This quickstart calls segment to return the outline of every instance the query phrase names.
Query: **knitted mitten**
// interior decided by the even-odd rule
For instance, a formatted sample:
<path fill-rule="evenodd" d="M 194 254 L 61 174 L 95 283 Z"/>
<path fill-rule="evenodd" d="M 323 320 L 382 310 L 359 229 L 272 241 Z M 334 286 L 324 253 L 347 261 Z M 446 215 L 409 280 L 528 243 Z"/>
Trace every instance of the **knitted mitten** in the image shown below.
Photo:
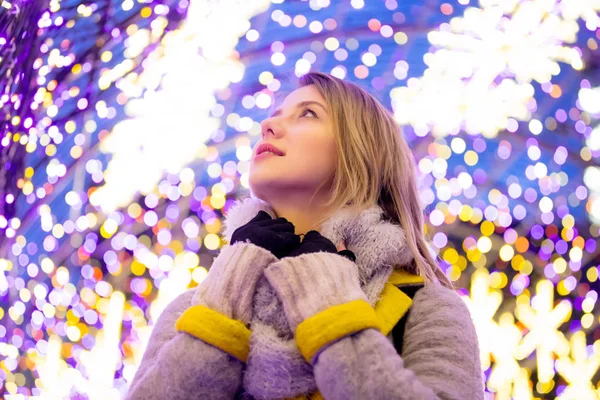
<path fill-rule="evenodd" d="M 220 254 L 215 260 L 206 278 L 198 286 L 192 299 L 193 304 L 203 305 L 232 319 L 240 320 L 248 326 L 252 318 L 252 302 L 257 282 L 264 272 L 264 268 L 278 259 L 271 252 L 251 243 L 240 242 L 233 245 L 227 245 L 222 248 Z"/>
<path fill-rule="evenodd" d="M 277 293 L 282 302 L 291 329 L 294 333 L 297 326 L 304 320 L 330 307 L 357 300 L 368 300 L 361 288 L 356 264 L 344 257 L 334 253 L 320 252 L 306 254 L 295 257 L 286 257 L 268 266 L 265 271 L 265 275 Z"/>

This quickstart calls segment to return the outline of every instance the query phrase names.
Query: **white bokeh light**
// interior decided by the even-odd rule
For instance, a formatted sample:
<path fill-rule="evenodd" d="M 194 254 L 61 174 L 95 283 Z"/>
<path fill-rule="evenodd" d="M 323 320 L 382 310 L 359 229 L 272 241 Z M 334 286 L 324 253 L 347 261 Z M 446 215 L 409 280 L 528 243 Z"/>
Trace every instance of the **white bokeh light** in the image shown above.
<path fill-rule="evenodd" d="M 250 18 L 267 10 L 270 2 L 266 0 L 254 0 L 241 3 L 231 0 L 218 2 L 191 1 L 188 11 L 187 18 L 180 29 L 167 33 L 158 49 L 148 57 L 151 61 L 139 76 L 136 83 L 120 84 L 121 91 L 131 99 L 126 106 L 126 111 L 130 118 L 119 122 L 106 140 L 101 142 L 101 151 L 113 154 L 105 173 L 105 184 L 92 194 L 89 201 L 107 213 L 128 205 L 138 191 L 145 194 L 151 192 L 165 172 L 176 174 L 189 163 L 199 157 L 212 131 L 219 128 L 220 120 L 209 115 L 216 102 L 214 91 L 226 88 L 232 82 L 238 82 L 243 78 L 244 66 L 240 61 L 231 56 L 239 40 L 250 28 Z M 134 35 L 127 43 L 130 56 L 138 55 L 148 43 L 147 34 Z M 267 101 L 257 97 L 257 107 L 263 106 Z M 202 49 L 201 56 L 197 49 Z"/>
<path fill-rule="evenodd" d="M 578 70 L 583 69 L 583 62 L 577 49 L 563 44 L 575 42 L 579 28 L 576 20 L 583 15 L 591 17 L 591 12 L 596 6 L 589 2 L 584 11 L 574 1 L 564 6 L 553 0 L 511 1 L 480 0 L 480 8 L 467 6 L 462 17 L 453 17 L 449 23 L 443 23 L 439 29 L 428 34 L 428 39 L 438 50 L 423 57 L 428 67 L 422 77 L 410 79 L 406 87 L 398 87 L 391 90 L 392 103 L 398 123 L 409 124 L 423 132 L 428 128 L 435 137 L 442 137 L 462 129 L 471 134 L 481 134 L 487 137 L 495 137 L 499 131 L 506 129 L 509 118 L 525 121 L 531 119 L 531 110 L 535 109 L 534 88 L 530 81 L 547 82 L 561 71 L 560 62 Z M 539 126 L 535 125 L 532 133 L 540 134 Z"/>

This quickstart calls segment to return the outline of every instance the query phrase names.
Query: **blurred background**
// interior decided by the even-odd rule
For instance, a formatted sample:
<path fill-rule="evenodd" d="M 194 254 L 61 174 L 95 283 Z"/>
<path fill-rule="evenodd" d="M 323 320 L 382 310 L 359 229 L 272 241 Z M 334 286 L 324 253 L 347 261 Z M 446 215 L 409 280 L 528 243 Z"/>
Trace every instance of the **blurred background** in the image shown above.
<path fill-rule="evenodd" d="M 300 0 L 0 0 L 0 388 L 4 399 L 44 398 L 117 399 L 124 396 L 142 356 L 154 322 L 168 303 L 185 290 L 201 282 L 224 241 L 220 233 L 224 216 L 239 196 L 247 194 L 251 149 L 261 137 L 259 124 L 296 84 L 296 78 L 309 71 L 322 71 L 359 84 L 392 110 L 416 156 L 428 238 L 471 312 L 478 332 L 488 399 L 600 399 L 599 249 L 600 219 L 600 0 L 354 0 L 350 1 Z"/>

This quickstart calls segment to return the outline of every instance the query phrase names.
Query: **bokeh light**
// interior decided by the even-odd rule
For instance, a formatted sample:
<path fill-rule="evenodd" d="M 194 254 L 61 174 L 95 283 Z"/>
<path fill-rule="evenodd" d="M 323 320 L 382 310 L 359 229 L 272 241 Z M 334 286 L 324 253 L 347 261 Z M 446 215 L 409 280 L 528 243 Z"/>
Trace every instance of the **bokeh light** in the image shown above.
<path fill-rule="evenodd" d="M 600 4 L 593 0 L 464 0 L 351 2 L 262 0 L 232 1 L 106 0 L 79 2 L 4 0 L 0 4 L 0 102 L 5 118 L 0 123 L 0 382 L 3 397 L 118 398 L 124 395 L 135 374 L 158 316 L 178 294 L 201 283 L 223 243 L 223 219 L 237 197 L 248 192 L 249 168 L 253 145 L 261 138 L 260 123 L 294 86 L 296 78 L 310 71 L 322 71 L 363 86 L 392 111 L 415 155 L 428 239 L 468 307 L 478 332 L 487 392 L 496 399 L 599 399 L 600 320 L 598 316 L 600 209 L 600 15 Z"/>

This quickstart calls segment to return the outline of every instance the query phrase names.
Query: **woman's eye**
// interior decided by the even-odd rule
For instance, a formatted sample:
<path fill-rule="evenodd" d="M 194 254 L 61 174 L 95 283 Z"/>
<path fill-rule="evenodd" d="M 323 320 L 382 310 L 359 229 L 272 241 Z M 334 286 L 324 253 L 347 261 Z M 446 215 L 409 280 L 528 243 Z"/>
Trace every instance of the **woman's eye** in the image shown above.
<path fill-rule="evenodd" d="M 317 117 L 316 113 L 313 110 L 309 109 L 305 109 L 302 113 L 301 115 L 305 115 L 307 113 L 305 112 L 309 112 L 311 113 L 316 117 Z"/>

